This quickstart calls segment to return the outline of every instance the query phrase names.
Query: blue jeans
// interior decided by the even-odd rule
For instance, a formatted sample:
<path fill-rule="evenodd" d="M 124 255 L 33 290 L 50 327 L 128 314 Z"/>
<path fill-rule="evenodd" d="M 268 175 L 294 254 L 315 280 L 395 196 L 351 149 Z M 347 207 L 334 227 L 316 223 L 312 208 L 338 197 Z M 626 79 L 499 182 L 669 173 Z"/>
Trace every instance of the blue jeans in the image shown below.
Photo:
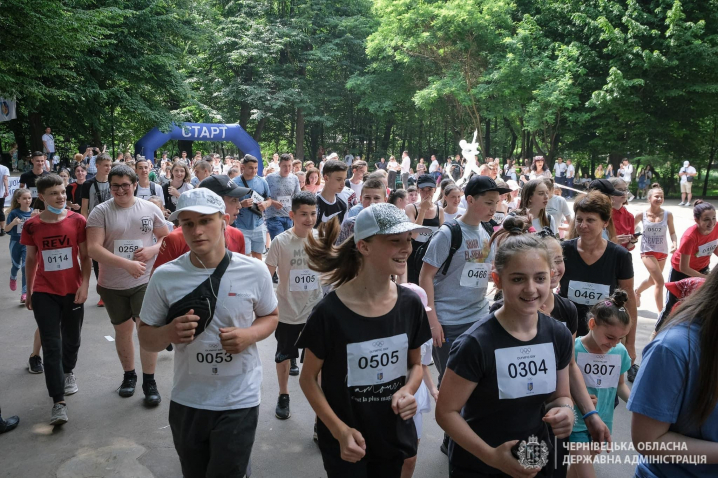
<path fill-rule="evenodd" d="M 574 179 L 573 177 L 571 178 L 566 178 L 566 186 L 571 187 L 569 188 L 574 188 Z M 574 194 L 574 192 L 569 190 L 566 190 L 568 199 L 573 198 Z"/>
<path fill-rule="evenodd" d="M 265 235 L 266 231 L 264 225 L 262 225 L 252 230 L 242 229 L 238 229 L 243 233 L 245 241 L 245 254 L 248 255 L 252 252 L 263 254 L 266 248 L 265 241 Z"/>
<path fill-rule="evenodd" d="M 10 278 L 12 279 L 16 279 L 18 274 L 19 269 L 22 273 L 22 292 L 24 295 L 27 291 L 25 272 L 26 246 L 21 244 L 20 241 L 11 238 L 9 245 L 11 260 L 12 264 Z"/>
<path fill-rule="evenodd" d="M 272 240 L 278 235 L 287 230 L 293 227 L 293 221 L 289 217 L 281 216 L 266 218 L 265 221 L 266 226 Z"/>

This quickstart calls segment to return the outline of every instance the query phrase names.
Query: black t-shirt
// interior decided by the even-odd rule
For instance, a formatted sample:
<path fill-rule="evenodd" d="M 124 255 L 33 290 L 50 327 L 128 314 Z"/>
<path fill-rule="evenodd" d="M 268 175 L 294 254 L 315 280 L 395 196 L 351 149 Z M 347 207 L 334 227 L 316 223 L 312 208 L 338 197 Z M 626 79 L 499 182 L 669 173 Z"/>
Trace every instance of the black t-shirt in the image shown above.
<path fill-rule="evenodd" d="M 586 317 L 592 305 L 608 298 L 618 286 L 618 281 L 630 279 L 634 277 L 631 253 L 624 248 L 609 241 L 602 257 L 590 266 L 583 261 L 577 249 L 577 239 L 562 242 L 566 270 L 560 282 L 560 295 L 570 300 L 575 304 L 578 314 L 578 323 L 577 336 L 585 336 L 588 332 L 588 322 Z"/>
<path fill-rule="evenodd" d="M 520 341 L 507 332 L 492 313 L 487 320 L 478 322 L 470 328 L 453 344 L 446 367 L 461 377 L 477 384 L 462 410 L 461 414 L 473 431 L 492 448 L 512 440 L 527 440 L 533 435 L 551 449 L 547 426 L 542 420 L 545 413 L 545 403 L 556 389 L 556 373 L 569 365 L 573 350 L 572 338 L 568 328 L 551 318 L 539 313 L 536 336 L 528 341 Z M 500 471 L 484 463 L 471 453 L 463 449 L 452 440 L 449 445 L 449 458 L 451 465 L 462 470 L 501 475 Z"/>
<path fill-rule="evenodd" d="M 47 171 L 43 171 L 40 175 L 37 175 L 31 170 L 24 173 L 20 175 L 19 183 L 24 185 L 25 188 L 36 188 L 36 180 L 41 177 L 45 176 L 49 174 Z M 32 196 L 35 197 L 37 196 Z"/>
<path fill-rule="evenodd" d="M 554 293 L 554 307 L 550 315 L 553 318 L 564 324 L 573 336 L 577 331 L 578 314 L 575 305 L 569 300 Z M 504 301 L 502 299 L 496 301 L 490 306 L 489 311 L 490 313 L 494 313 L 503 306 Z"/>
<path fill-rule="evenodd" d="M 317 229 L 322 222 L 327 222 L 334 217 L 338 217 L 339 224 L 342 222 L 347 211 L 347 205 L 339 196 L 335 196 L 335 201 L 331 204 L 327 203 L 321 194 L 317 194 L 317 219 L 315 225 Z"/>
<path fill-rule="evenodd" d="M 395 459 L 415 456 L 417 448 L 417 436 L 413 419 L 403 420 L 391 410 L 391 396 L 404 386 L 406 380 L 408 351 L 420 348 L 431 336 L 428 320 L 420 298 L 413 292 L 397 285 L 398 296 L 395 306 L 388 314 L 380 317 L 363 317 L 348 309 L 333 291 L 321 300 L 310 315 L 297 343 L 297 348 L 306 348 L 323 361 L 321 387 L 331 408 L 344 423 L 360 431 L 366 442 L 367 459 Z M 324 451 L 339 456 L 340 446 L 320 419 L 318 425 L 319 446 Z"/>
<path fill-rule="evenodd" d="M 75 204 L 81 204 L 82 194 L 82 185 L 75 182 L 70 184 L 66 188 L 66 192 L 67 200 Z"/>

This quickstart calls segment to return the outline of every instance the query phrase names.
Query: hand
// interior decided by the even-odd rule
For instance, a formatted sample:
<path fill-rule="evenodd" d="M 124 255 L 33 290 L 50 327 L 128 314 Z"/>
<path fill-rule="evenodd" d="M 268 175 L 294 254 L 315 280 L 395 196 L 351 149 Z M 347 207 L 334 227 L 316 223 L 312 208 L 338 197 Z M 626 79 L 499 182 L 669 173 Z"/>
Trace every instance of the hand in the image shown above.
<path fill-rule="evenodd" d="M 152 259 L 154 256 L 154 254 L 150 253 L 147 248 L 143 247 L 135 251 L 134 256 L 135 260 L 138 261 L 145 263 Z"/>
<path fill-rule="evenodd" d="M 432 389 L 434 390 L 430 390 L 430 393 L 433 398 L 434 398 L 435 402 L 438 401 L 439 394 L 439 390 L 436 388 Z"/>
<path fill-rule="evenodd" d="M 38 209 L 33 209 L 33 211 L 31 213 L 31 217 L 34 217 L 40 214 L 42 212 Z M 24 220 L 23 221 L 24 223 Z"/>
<path fill-rule="evenodd" d="M 550 409 L 543 418 L 543 421 L 547 423 L 552 427 L 554 434 L 557 438 L 565 438 L 569 436 L 572 430 L 575 419 L 574 411 L 566 407 L 555 407 Z"/>
<path fill-rule="evenodd" d="M 5 188 L 4 196 L 2 197 L 7 197 L 9 194 L 9 186 L 6 185 Z"/>
<path fill-rule="evenodd" d="M 167 325 L 167 333 L 169 341 L 174 344 L 184 344 L 192 342 L 199 319 L 198 315 L 194 315 L 194 310 L 190 309 L 186 315 L 175 318 L 171 323 Z"/>
<path fill-rule="evenodd" d="M 32 311 L 33 309 L 31 300 L 32 294 L 33 293 L 29 290 L 28 289 L 26 297 L 25 306 L 28 309 L 26 310 Z"/>
<path fill-rule="evenodd" d="M 88 287 L 85 287 L 81 286 L 77 291 L 75 295 L 74 303 L 77 304 L 82 304 L 86 302 L 88 295 Z"/>
<path fill-rule="evenodd" d="M 146 270 L 146 266 L 143 262 L 135 261 L 130 261 L 128 260 L 125 265 L 124 269 L 134 278 L 136 279 L 140 277 L 144 274 Z"/>
<path fill-rule="evenodd" d="M 241 201 L 240 204 L 242 208 L 247 208 L 251 207 L 254 203 L 252 198 L 248 198 Z"/>
<path fill-rule="evenodd" d="M 602 420 L 598 414 L 593 414 L 585 420 L 586 426 L 592 438 L 592 440 L 596 445 L 594 450 L 594 446 L 592 446 L 590 451 L 592 456 L 599 455 L 601 451 L 601 447 L 604 443 L 608 443 L 607 452 L 610 452 L 610 444 L 612 443 L 610 431 L 607 426 Z"/>
<path fill-rule="evenodd" d="M 252 333 L 246 328 L 229 327 L 225 328 L 220 328 L 220 341 L 223 349 L 230 354 L 239 354 L 256 341 L 252 341 Z"/>
<path fill-rule="evenodd" d="M 433 202 L 432 204 L 431 198 L 427 198 L 427 199 L 421 201 L 420 206 L 420 210 L 425 211 L 423 212 L 429 211 L 432 206 Z"/>
<path fill-rule="evenodd" d="M 366 455 L 366 446 L 364 438 L 358 430 L 347 427 L 341 434 L 339 441 L 341 454 L 340 454 L 342 459 L 351 463 L 355 463 L 361 460 Z"/>
<path fill-rule="evenodd" d="M 168 188 L 168 191 L 171 196 L 175 197 L 179 197 L 181 194 L 177 189 L 170 185 Z"/>
<path fill-rule="evenodd" d="M 267 209 L 267 205 L 266 202 L 259 202 L 261 203 L 257 203 L 257 208 L 262 212 L 263 212 Z"/>
<path fill-rule="evenodd" d="M 392 396 L 392 409 L 394 413 L 399 415 L 403 420 L 407 420 L 415 415 L 417 410 L 417 404 L 414 395 L 403 389 L 401 389 Z"/>
<path fill-rule="evenodd" d="M 73 203 L 71 203 L 71 209 L 72 209 L 76 211 L 81 209 L 81 205 Z"/>
<path fill-rule="evenodd" d="M 635 345 L 626 343 L 625 347 L 631 359 L 632 366 L 635 362 L 636 356 Z"/>
<path fill-rule="evenodd" d="M 677 246 L 676 242 L 672 242 L 672 244 L 669 252 L 671 253 L 671 254 L 675 252 L 677 248 Z"/>
<path fill-rule="evenodd" d="M 622 244 L 628 243 L 632 238 L 633 236 L 629 234 L 625 234 L 623 235 L 617 235 L 616 238 L 617 243 Z"/>
<path fill-rule="evenodd" d="M 518 440 L 512 440 L 504 443 L 493 450 L 487 462 L 488 465 L 500 470 L 512 477 L 519 478 L 534 478 L 541 469 L 535 468 L 526 468 L 520 464 L 518 460 L 512 455 L 511 450 L 518 442 Z"/>
<path fill-rule="evenodd" d="M 597 396 L 593 394 L 590 394 L 589 396 L 593 404 L 594 408 L 596 407 L 597 403 Z"/>
<path fill-rule="evenodd" d="M 283 207 L 282 203 L 273 199 L 270 201 L 272 202 L 272 206 L 277 209 L 283 209 Z"/>
<path fill-rule="evenodd" d="M 431 328 L 432 337 L 433 341 L 433 346 L 436 347 L 441 348 L 443 344 L 446 341 L 443 332 L 443 328 L 439 323 Z"/>

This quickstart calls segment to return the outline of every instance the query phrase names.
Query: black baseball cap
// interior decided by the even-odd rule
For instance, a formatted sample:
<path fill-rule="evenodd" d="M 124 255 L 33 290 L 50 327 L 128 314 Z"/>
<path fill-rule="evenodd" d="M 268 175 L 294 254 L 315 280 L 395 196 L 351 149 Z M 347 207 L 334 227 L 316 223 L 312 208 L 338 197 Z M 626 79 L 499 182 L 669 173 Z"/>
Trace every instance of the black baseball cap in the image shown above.
<path fill-rule="evenodd" d="M 249 194 L 253 191 L 249 188 L 239 186 L 226 175 L 213 175 L 200 182 L 198 186 L 200 188 L 207 188 L 220 196 L 224 196 L 240 198 Z"/>
<path fill-rule="evenodd" d="M 425 187 L 429 187 L 436 188 L 436 180 L 433 175 L 426 174 L 422 174 L 417 181 L 417 188 L 421 189 Z"/>
<path fill-rule="evenodd" d="M 499 187 L 491 177 L 487 176 L 474 175 L 469 181 L 464 191 L 466 196 L 473 196 L 484 193 L 496 191 L 500 194 L 506 194 L 511 192 L 510 188 Z"/>
<path fill-rule="evenodd" d="M 616 190 L 611 182 L 607 179 L 597 179 L 592 181 L 589 185 L 589 190 L 596 190 L 606 195 L 611 196 L 627 196 L 624 192 Z"/>

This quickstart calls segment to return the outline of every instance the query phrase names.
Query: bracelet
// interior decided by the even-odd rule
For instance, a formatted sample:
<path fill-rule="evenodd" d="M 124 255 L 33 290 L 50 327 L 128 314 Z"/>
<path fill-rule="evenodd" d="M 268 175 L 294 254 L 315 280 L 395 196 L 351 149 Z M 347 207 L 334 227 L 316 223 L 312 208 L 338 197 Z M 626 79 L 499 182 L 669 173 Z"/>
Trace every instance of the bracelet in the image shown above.
<path fill-rule="evenodd" d="M 590 411 L 583 415 L 583 419 L 585 420 L 588 417 L 594 414 L 598 414 L 599 413 L 595 410 L 591 411 Z"/>
<path fill-rule="evenodd" d="M 573 405 L 565 404 L 561 404 L 563 405 L 559 405 L 559 407 L 564 407 L 568 408 L 573 412 L 574 418 L 574 425 L 575 425 L 577 421 L 578 415 L 577 415 Z"/>

